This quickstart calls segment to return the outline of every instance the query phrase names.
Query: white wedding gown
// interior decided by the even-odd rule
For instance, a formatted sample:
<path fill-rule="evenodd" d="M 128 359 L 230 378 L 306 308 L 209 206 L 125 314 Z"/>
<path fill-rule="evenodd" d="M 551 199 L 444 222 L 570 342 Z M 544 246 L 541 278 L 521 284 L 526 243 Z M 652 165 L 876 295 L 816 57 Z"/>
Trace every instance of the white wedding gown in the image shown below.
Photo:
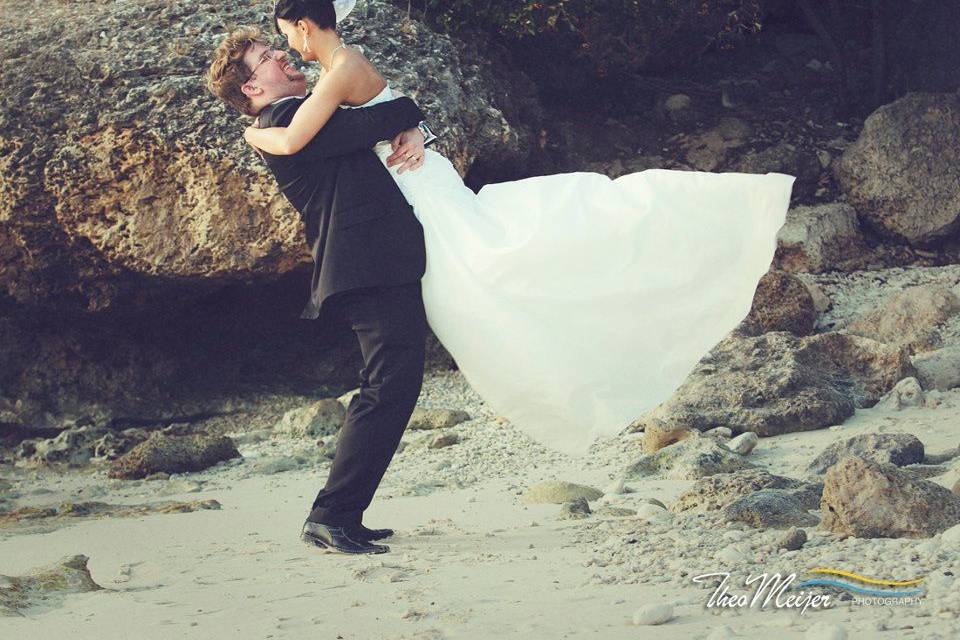
<path fill-rule="evenodd" d="M 422 286 L 428 324 L 455 361 L 467 381 L 492 410 L 543 445 L 574 455 L 583 455 L 597 436 L 611 436 L 673 394 L 703 356 L 748 314 L 759 278 L 768 270 L 775 251 L 777 232 L 785 221 L 794 177 L 774 172 L 763 175 L 652 169 L 612 179 L 599 173 L 566 173 L 487 185 L 474 195 L 447 158 L 428 148 L 421 168 L 398 175 L 394 166 L 390 171 L 424 228 L 427 264 Z M 389 141 L 373 147 L 383 161 L 392 153 Z M 394 98 L 389 87 L 363 106 Z"/>

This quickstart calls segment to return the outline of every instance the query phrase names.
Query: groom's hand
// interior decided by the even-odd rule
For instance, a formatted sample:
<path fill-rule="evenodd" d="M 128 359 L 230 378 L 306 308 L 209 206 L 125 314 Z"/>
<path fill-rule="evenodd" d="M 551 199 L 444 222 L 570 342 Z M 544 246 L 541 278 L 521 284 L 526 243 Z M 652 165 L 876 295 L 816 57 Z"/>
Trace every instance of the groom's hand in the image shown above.
<path fill-rule="evenodd" d="M 418 128 L 413 128 L 402 132 L 395 137 L 391 143 L 394 153 L 387 158 L 387 166 L 391 167 L 397 164 L 401 165 L 398 171 L 398 175 L 405 171 L 419 168 L 424 163 L 424 135 Z"/>

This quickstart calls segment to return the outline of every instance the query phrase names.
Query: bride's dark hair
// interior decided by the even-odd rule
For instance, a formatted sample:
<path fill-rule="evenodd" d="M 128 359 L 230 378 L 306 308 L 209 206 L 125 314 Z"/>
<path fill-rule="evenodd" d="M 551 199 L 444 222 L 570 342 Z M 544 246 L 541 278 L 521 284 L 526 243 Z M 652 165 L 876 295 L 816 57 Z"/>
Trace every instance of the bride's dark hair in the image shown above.
<path fill-rule="evenodd" d="M 284 19 L 294 23 L 304 18 L 309 18 L 322 29 L 334 29 L 336 25 L 336 13 L 332 0 L 277 0 L 274 11 L 274 22 L 277 33 L 281 33 L 279 26 L 278 19 Z"/>

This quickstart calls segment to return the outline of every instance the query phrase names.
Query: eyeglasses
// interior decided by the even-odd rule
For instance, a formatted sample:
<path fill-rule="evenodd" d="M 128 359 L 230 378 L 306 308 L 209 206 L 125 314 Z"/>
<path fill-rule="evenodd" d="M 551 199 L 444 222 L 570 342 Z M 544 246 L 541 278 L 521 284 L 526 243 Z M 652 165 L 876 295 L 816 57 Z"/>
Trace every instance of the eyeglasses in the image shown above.
<path fill-rule="evenodd" d="M 271 59 L 276 59 L 277 49 L 271 48 L 267 48 L 258 59 L 258 62 L 254 66 L 250 74 L 245 82 L 250 82 L 253 78 L 258 68 L 264 63 Z"/>

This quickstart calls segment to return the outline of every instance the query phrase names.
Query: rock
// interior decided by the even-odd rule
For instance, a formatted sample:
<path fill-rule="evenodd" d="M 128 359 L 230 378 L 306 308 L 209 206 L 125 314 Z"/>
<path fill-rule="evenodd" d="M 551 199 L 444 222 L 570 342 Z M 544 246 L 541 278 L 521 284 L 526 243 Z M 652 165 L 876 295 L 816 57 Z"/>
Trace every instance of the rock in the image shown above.
<path fill-rule="evenodd" d="M 724 440 L 732 438 L 732 430 L 727 427 L 716 427 L 705 431 L 703 435 L 717 438 L 719 440 Z"/>
<path fill-rule="evenodd" d="M 689 437 L 696 435 L 696 432 L 688 428 L 681 426 L 666 424 L 651 421 L 647 423 L 644 431 L 643 450 L 651 453 Z"/>
<path fill-rule="evenodd" d="M 792 527 L 787 532 L 777 543 L 776 549 L 784 549 L 788 551 L 794 551 L 800 549 L 806 542 L 808 538 L 805 530 L 801 528 Z"/>
<path fill-rule="evenodd" d="M 891 295 L 882 305 L 865 313 L 844 328 L 845 333 L 866 337 L 895 346 L 903 346 L 911 354 L 940 348 L 942 341 L 939 331 L 941 325 L 960 311 L 960 300 L 949 288 L 937 285 L 923 285 L 909 288 Z"/>
<path fill-rule="evenodd" d="M 822 313 L 828 310 L 832 307 L 832 301 L 824 292 L 822 288 L 815 282 L 806 279 L 804 282 L 814 302 L 814 306 L 818 313 Z"/>
<path fill-rule="evenodd" d="M 591 513 L 589 505 L 586 499 L 582 496 L 563 503 L 562 502 L 558 518 L 561 519 L 580 519 L 588 517 Z"/>
<path fill-rule="evenodd" d="M 31 572 L 23 576 L 0 576 L 0 614 L 22 616 L 33 613 L 38 609 L 48 609 L 61 604 L 66 594 L 96 591 L 104 589 L 94 581 L 87 566 L 89 558 L 83 555 L 64 556 L 54 564 Z"/>
<path fill-rule="evenodd" d="M 757 151 L 749 151 L 728 170 L 739 172 L 761 174 L 772 172 L 786 173 L 797 177 L 793 187 L 793 197 L 807 198 L 814 194 L 818 185 L 821 171 L 820 163 L 815 151 L 797 146 L 786 142 L 782 142 L 774 146 Z"/>
<path fill-rule="evenodd" d="M 778 245 L 774 260 L 776 268 L 789 272 L 820 273 L 836 269 L 847 271 L 867 268 L 871 257 L 869 248 L 863 238 L 856 212 L 849 204 L 840 202 L 809 206 L 798 206 L 789 210 L 786 221 L 778 233 Z"/>
<path fill-rule="evenodd" d="M 750 311 L 744 321 L 753 335 L 776 331 L 788 331 L 798 336 L 808 335 L 813 332 L 818 314 L 812 297 L 806 285 L 798 277 L 783 271 L 771 270 L 761 277 L 756 290 Z"/>
<path fill-rule="evenodd" d="M 322 399 L 304 407 L 288 410 L 274 428 L 273 432 L 297 439 L 317 438 L 337 433 L 342 425 L 346 416 L 346 412 L 339 399 Z"/>
<path fill-rule="evenodd" d="M 924 445 L 915 435 L 907 433 L 870 433 L 854 436 L 830 445 L 811 462 L 807 469 L 810 474 L 823 474 L 843 458 L 850 455 L 860 457 L 873 462 L 886 463 L 902 466 L 924 462 Z"/>
<path fill-rule="evenodd" d="M 102 427 L 80 426 L 65 429 L 53 438 L 33 440 L 27 445 L 22 443 L 18 451 L 18 456 L 34 464 L 48 464 L 61 463 L 71 466 L 80 466 L 88 464 L 93 456 L 93 450 L 96 442 L 107 434 L 108 430 Z"/>
<path fill-rule="evenodd" d="M 0 390 L 0 422 L 58 429 L 72 415 L 102 426 L 118 418 L 149 422 L 217 411 L 215 397 L 268 372 L 287 383 L 342 385 L 355 378 L 356 366 L 338 349 L 323 346 L 294 319 L 306 297 L 304 273 L 312 261 L 298 214 L 283 197 L 262 161 L 241 138 L 244 120 L 203 89 L 201 78 L 227 25 L 253 24 L 274 35 L 268 6 L 200 0 L 172 4 L 147 0 L 80 3 L 38 0 L 27 16 L 5 4 L 0 9 L 0 59 L 12 62 L 0 68 L 6 98 L 0 105 L 0 250 L 0 293 L 5 301 L 0 326 L 0 355 L 9 374 Z M 539 147 L 538 103 L 532 85 L 514 65 L 497 64 L 488 47 L 478 57 L 448 35 L 435 33 L 388 0 L 366 0 L 362 16 L 341 24 L 344 41 L 362 49 L 397 91 L 415 98 L 440 136 L 435 146 L 462 174 L 475 173 L 478 165 L 520 168 Z M 143 26 L 135 38 L 124 36 L 134 22 Z M 53 33 L 50 24 L 70 24 L 69 32 Z M 70 67 L 52 71 L 66 57 Z M 307 70 L 313 82 L 318 64 Z"/>
<path fill-rule="evenodd" d="M 716 127 L 702 134 L 684 137 L 681 142 L 686 161 L 697 170 L 706 171 L 713 171 L 723 163 L 729 151 L 744 145 L 752 132 L 751 126 L 739 118 L 731 117 L 724 117 Z"/>
<path fill-rule="evenodd" d="M 126 479 L 143 478 L 155 472 L 179 473 L 199 471 L 223 461 L 241 457 L 230 437 L 198 435 L 190 436 L 171 436 L 155 432 L 151 437 L 115 461 L 108 473 L 109 477 Z"/>
<path fill-rule="evenodd" d="M 438 434 L 429 441 L 428 448 L 435 449 L 445 448 L 460 443 L 460 436 L 456 433 L 446 433 L 444 434 Z"/>
<path fill-rule="evenodd" d="M 644 520 L 653 520 L 658 521 L 669 520 L 669 512 L 663 507 L 651 503 L 647 503 L 640 506 L 636 511 L 635 515 L 637 519 Z"/>
<path fill-rule="evenodd" d="M 683 383 L 671 397 L 626 427 L 627 432 L 645 430 L 649 424 L 662 428 L 691 428 L 702 431 L 726 425 L 738 431 L 751 431 L 762 437 L 826 427 L 842 423 L 859 407 L 870 407 L 900 380 L 915 373 L 905 350 L 870 339 L 838 332 L 829 332 L 803 337 L 779 331 L 747 338 L 732 332 L 703 357 Z"/>
<path fill-rule="evenodd" d="M 826 471 L 821 509 L 822 515 L 821 528 L 836 533 L 864 538 L 897 537 L 917 538 L 930 537 L 960 523 L 960 496 L 933 482 L 917 478 L 891 464 L 880 464 L 855 456 L 847 456 Z"/>
<path fill-rule="evenodd" d="M 926 405 L 926 397 L 917 378 L 913 377 L 908 377 L 899 382 L 883 397 L 878 402 L 875 406 L 877 408 L 892 411 L 900 410 L 907 407 L 918 407 Z"/>
<path fill-rule="evenodd" d="M 668 603 L 662 603 L 660 604 L 652 604 L 646 605 L 635 611 L 633 615 L 633 621 L 634 625 L 660 625 L 670 621 L 674 618 L 674 610 L 672 605 Z"/>
<path fill-rule="evenodd" d="M 790 492 L 777 489 L 762 489 L 739 498 L 723 508 L 722 512 L 725 519 L 730 522 L 743 522 L 755 528 L 785 528 L 797 526 L 816 526 L 820 520 L 806 511 L 800 499 Z"/>
<path fill-rule="evenodd" d="M 951 345 L 938 350 L 921 353 L 911 357 L 911 361 L 917 372 L 917 378 L 924 390 L 934 390 L 945 391 L 960 386 L 960 346 Z"/>
<path fill-rule="evenodd" d="M 891 103 L 881 106 L 866 119 L 859 138 L 846 149 L 834 168 L 838 183 L 861 218 L 885 236 L 919 246 L 926 246 L 955 234 L 960 223 L 960 138 L 955 134 L 960 128 L 960 95 L 953 93 L 910 93 Z"/>
<path fill-rule="evenodd" d="M 466 412 L 461 410 L 443 409 L 427 409 L 418 407 L 415 408 L 406 428 L 410 430 L 431 430 L 449 428 L 471 419 L 471 416 Z"/>
<path fill-rule="evenodd" d="M 743 455 L 749 454 L 755 447 L 759 440 L 758 436 L 752 432 L 746 432 L 738 436 L 726 444 L 727 448 L 736 453 Z"/>
<path fill-rule="evenodd" d="M 802 502 L 804 507 L 809 509 L 818 508 L 822 485 L 816 485 L 785 477 L 774 475 L 762 469 L 746 469 L 729 473 L 721 473 L 699 479 L 691 488 L 679 496 L 669 509 L 674 512 L 680 512 L 692 510 L 701 511 L 709 511 L 722 509 L 739 498 L 746 496 L 762 489 L 772 489 L 789 490 L 797 493 L 812 496 Z"/>
<path fill-rule="evenodd" d="M 715 439 L 703 437 L 698 434 L 652 453 L 645 454 L 625 470 L 628 478 L 652 476 L 665 479 L 696 479 L 719 473 L 728 473 L 753 466 L 740 455 L 732 452 L 725 447 L 717 443 Z"/>
<path fill-rule="evenodd" d="M 280 473 L 296 469 L 302 466 L 307 462 L 304 459 L 291 456 L 272 456 L 255 461 L 253 465 L 253 471 L 260 474 L 269 475 Z"/>
<path fill-rule="evenodd" d="M 582 498 L 588 501 L 599 499 L 603 494 L 598 490 L 592 487 L 563 481 L 550 480 L 538 483 L 528 488 L 521 496 L 521 501 L 527 504 L 540 504 L 547 503 L 560 504 Z"/>

